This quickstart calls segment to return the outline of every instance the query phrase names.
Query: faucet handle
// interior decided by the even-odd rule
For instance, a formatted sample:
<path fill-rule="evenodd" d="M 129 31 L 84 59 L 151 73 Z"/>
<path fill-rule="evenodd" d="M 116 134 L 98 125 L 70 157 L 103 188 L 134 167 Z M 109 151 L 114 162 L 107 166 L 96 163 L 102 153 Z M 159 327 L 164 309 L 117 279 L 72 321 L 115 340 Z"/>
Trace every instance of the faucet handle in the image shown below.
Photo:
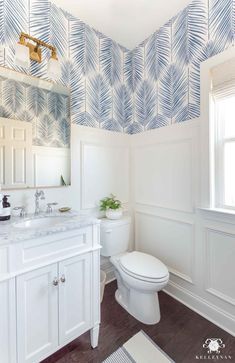
<path fill-rule="evenodd" d="M 45 199 L 45 195 L 43 190 L 40 190 L 40 192 L 37 188 L 35 193 L 35 195 L 34 193 L 35 198 L 39 198 L 39 196 L 41 200 L 44 200 Z"/>
<path fill-rule="evenodd" d="M 23 218 L 26 216 L 26 211 L 24 206 L 17 206 L 19 207 L 14 207 L 13 210 L 18 211 L 16 210 L 20 210 L 20 217 Z"/>
<path fill-rule="evenodd" d="M 48 213 L 52 213 L 53 209 L 52 210 L 52 206 L 55 206 L 59 204 L 56 202 L 52 202 L 54 203 L 47 203 L 47 208 L 46 212 Z"/>

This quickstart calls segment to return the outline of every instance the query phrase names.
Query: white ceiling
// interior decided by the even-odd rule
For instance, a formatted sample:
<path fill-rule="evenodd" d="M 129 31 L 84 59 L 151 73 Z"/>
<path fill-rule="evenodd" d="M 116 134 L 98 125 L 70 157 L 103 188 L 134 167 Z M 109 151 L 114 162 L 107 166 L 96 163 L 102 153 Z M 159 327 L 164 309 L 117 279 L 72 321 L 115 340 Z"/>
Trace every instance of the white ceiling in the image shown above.
<path fill-rule="evenodd" d="M 132 49 L 140 43 L 191 2 L 190 0 L 50 0 L 58 6 L 69 12 L 94 28 L 103 33 L 127 48 Z"/>

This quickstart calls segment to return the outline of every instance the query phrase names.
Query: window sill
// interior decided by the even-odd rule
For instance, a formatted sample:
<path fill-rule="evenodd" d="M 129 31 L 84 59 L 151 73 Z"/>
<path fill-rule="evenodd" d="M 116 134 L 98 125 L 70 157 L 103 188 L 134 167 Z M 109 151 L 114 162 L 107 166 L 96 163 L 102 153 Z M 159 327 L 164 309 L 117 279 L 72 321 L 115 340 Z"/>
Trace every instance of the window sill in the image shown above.
<path fill-rule="evenodd" d="M 200 212 L 203 214 L 203 218 L 212 220 L 220 222 L 228 223 L 234 225 L 235 225 L 235 210 L 232 210 L 220 208 L 198 208 L 199 212 Z"/>
<path fill-rule="evenodd" d="M 221 214 L 235 216 L 235 210 L 222 208 L 197 208 L 200 210 L 211 213 Z"/>

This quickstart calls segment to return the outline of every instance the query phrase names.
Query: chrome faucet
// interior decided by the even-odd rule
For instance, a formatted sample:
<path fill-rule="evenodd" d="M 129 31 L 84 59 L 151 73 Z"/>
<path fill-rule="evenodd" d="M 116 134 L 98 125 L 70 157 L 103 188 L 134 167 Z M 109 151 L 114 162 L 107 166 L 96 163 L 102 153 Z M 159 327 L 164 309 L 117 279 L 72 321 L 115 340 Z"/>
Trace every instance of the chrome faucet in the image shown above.
<path fill-rule="evenodd" d="M 44 191 L 42 190 L 38 191 L 40 190 L 37 189 L 34 196 L 35 196 L 35 213 L 33 214 L 38 215 L 39 215 L 40 211 L 39 198 L 42 200 L 46 200 L 45 199 Z"/>

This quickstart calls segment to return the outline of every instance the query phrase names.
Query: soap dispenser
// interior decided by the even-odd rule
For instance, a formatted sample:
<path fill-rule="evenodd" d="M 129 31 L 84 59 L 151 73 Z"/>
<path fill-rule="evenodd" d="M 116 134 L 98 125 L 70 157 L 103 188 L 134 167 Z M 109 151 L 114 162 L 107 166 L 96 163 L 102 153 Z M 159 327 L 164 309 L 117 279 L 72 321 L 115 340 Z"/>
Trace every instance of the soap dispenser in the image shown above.
<path fill-rule="evenodd" d="M 0 221 L 5 221 L 10 219 L 11 215 L 11 207 L 9 202 L 8 201 L 9 195 L 4 195 L 4 196 L 2 200 L 2 209 L 0 209 Z"/>

